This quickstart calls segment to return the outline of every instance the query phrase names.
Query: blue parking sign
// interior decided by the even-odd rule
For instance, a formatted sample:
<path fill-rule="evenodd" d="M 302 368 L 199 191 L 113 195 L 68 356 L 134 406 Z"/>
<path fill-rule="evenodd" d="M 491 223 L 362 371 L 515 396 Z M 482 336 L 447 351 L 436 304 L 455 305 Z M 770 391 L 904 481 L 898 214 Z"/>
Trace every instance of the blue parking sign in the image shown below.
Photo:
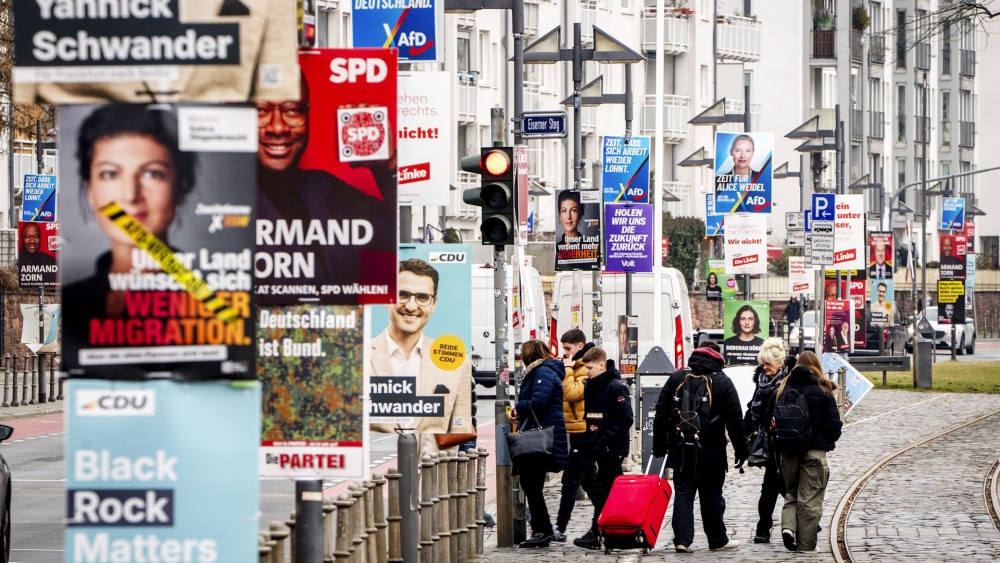
<path fill-rule="evenodd" d="M 835 194 L 829 194 L 825 193 L 821 194 L 814 193 L 812 196 L 812 221 L 835 221 Z"/>
<path fill-rule="evenodd" d="M 443 62 L 443 45 L 439 44 L 444 21 L 444 0 L 353 0 L 353 47 L 398 48 L 398 62 Z"/>

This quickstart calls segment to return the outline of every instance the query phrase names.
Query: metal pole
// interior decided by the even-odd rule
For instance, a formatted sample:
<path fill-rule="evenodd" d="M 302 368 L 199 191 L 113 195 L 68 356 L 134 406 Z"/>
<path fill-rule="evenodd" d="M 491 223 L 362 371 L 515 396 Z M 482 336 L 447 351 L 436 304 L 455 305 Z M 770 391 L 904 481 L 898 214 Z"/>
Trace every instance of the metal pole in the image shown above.
<path fill-rule="evenodd" d="M 581 91 L 583 75 L 582 42 L 582 30 L 580 22 L 575 22 L 573 29 L 574 33 L 572 51 L 572 76 L 574 92 L 573 111 L 574 130 L 573 135 L 573 168 L 574 190 L 580 190 L 582 166 L 581 155 L 582 131 L 581 116 L 582 112 L 581 101 Z"/>
<path fill-rule="evenodd" d="M 495 297 L 494 301 L 495 335 L 495 357 L 496 389 L 495 412 L 496 434 L 498 442 L 512 429 L 507 421 L 507 410 L 509 399 L 507 388 L 509 377 L 506 330 L 506 309 L 505 298 L 506 294 L 505 247 L 496 247 L 494 258 L 495 269 L 494 274 Z M 513 480 L 510 463 L 504 464 L 499 454 L 496 458 L 497 523 L 497 547 L 513 547 L 515 540 L 515 536 Z"/>
<path fill-rule="evenodd" d="M 8 94 L 9 98 L 9 102 L 8 107 L 9 111 L 8 120 L 8 146 L 9 152 L 8 167 L 9 179 L 8 226 L 11 228 L 16 228 L 18 218 L 14 217 L 15 186 L 14 169 L 14 161 L 15 157 L 14 144 L 14 116 L 15 109 L 12 94 Z"/>
<path fill-rule="evenodd" d="M 928 165 L 927 152 L 929 133 L 929 127 L 924 129 L 928 129 L 925 133 L 922 145 L 922 154 L 923 156 L 921 166 L 922 170 L 921 174 L 922 180 L 922 227 L 921 238 L 922 248 L 921 252 L 922 256 L 922 261 L 921 265 L 922 273 L 922 292 L 921 299 L 925 299 L 925 306 L 926 308 L 927 284 L 926 272 L 927 256 L 926 250 L 927 240 L 927 217 L 928 213 L 927 204 L 927 177 Z M 923 116 L 922 123 L 926 122 L 927 118 L 927 76 L 925 71 L 924 76 L 924 86 L 922 94 Z"/>
<path fill-rule="evenodd" d="M 322 563 L 324 556 L 323 504 L 322 481 L 317 479 L 297 479 L 295 483 L 295 498 L 296 524 L 294 532 L 296 560 L 299 563 Z"/>
<path fill-rule="evenodd" d="M 399 484 L 400 524 L 400 539 L 403 562 L 416 562 L 418 558 L 418 550 L 420 517 L 418 513 L 419 503 L 419 482 L 417 452 L 417 437 L 412 434 L 400 434 L 397 440 L 398 469 L 400 473 Z"/>
<path fill-rule="evenodd" d="M 46 353 L 38 352 L 39 388 L 39 404 L 47 402 L 47 377 L 45 357 Z M 39 287 L 39 309 L 38 314 L 39 346 L 43 345 L 45 341 L 44 334 L 44 287 Z"/>
<path fill-rule="evenodd" d="M 744 131 L 746 133 L 751 133 L 750 95 L 750 85 L 745 83 L 744 86 L 744 113 L 743 117 Z M 744 274 L 745 285 L 744 292 L 744 296 L 745 300 L 750 300 L 752 297 L 751 284 L 751 276 L 748 274 Z M 712 25 L 717 27 L 717 23 Z"/>
<path fill-rule="evenodd" d="M 522 144 L 523 100 L 523 63 L 524 10 L 524 0 L 513 0 L 511 4 L 511 11 L 514 47 L 514 109 L 513 121 L 514 127 L 514 145 Z"/>
<path fill-rule="evenodd" d="M 652 197 L 654 220 L 653 249 L 662 247 L 663 195 L 662 187 L 664 183 L 664 142 L 663 144 L 665 61 L 664 51 L 665 33 L 665 0 L 656 0 L 656 56 L 654 61 L 655 101 L 654 119 L 655 119 L 652 155 L 653 160 L 651 169 L 655 173 Z M 662 325 L 655 318 L 661 313 L 662 301 L 662 260 L 654 260 L 652 269 L 653 277 L 653 342 L 659 344 L 662 337 Z"/>

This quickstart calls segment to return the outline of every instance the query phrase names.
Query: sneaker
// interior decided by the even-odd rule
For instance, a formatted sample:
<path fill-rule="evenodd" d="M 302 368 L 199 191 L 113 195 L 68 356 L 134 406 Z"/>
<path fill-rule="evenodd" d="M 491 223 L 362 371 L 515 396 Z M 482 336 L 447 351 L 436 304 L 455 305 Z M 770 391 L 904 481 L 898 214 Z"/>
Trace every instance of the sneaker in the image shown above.
<path fill-rule="evenodd" d="M 790 529 L 782 529 L 782 537 L 783 543 L 786 549 L 790 551 L 797 551 L 797 546 L 795 540 L 795 533 Z"/>
<path fill-rule="evenodd" d="M 713 552 L 717 551 L 721 551 L 734 550 L 738 549 L 740 545 L 740 541 L 736 540 L 730 539 L 727 543 L 721 546 L 711 549 Z"/>
<path fill-rule="evenodd" d="M 574 545 L 585 549 L 594 550 L 601 550 L 603 547 L 598 536 L 591 531 L 588 531 L 585 535 L 574 540 Z"/>
<path fill-rule="evenodd" d="M 519 544 L 519 548 L 543 548 L 548 547 L 553 537 L 552 535 L 547 535 L 540 533 L 535 533 L 528 539 Z"/>
<path fill-rule="evenodd" d="M 568 537 L 562 532 L 558 530 L 553 532 L 552 541 L 560 543 L 566 543 Z"/>
<path fill-rule="evenodd" d="M 770 537 L 769 533 L 757 533 L 752 540 L 756 544 L 765 544 L 770 543 Z"/>
<path fill-rule="evenodd" d="M 693 553 L 694 551 L 690 546 L 677 544 L 679 545 L 675 545 L 675 552 L 680 553 Z"/>

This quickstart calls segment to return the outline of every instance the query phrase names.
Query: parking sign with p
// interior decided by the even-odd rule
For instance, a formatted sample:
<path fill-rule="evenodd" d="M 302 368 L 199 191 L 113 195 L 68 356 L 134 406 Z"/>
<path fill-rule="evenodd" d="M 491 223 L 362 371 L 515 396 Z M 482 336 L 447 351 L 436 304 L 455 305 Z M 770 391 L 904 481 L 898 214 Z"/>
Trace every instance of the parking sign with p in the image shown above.
<path fill-rule="evenodd" d="M 835 194 L 813 194 L 812 199 L 812 215 L 811 219 L 814 221 L 835 221 Z"/>

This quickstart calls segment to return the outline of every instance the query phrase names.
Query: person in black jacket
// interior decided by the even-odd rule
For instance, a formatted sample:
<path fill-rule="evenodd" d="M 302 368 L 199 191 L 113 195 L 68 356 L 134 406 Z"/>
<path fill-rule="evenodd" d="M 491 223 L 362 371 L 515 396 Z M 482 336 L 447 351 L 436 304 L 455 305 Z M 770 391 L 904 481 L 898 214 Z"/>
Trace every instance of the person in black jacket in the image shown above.
<path fill-rule="evenodd" d="M 671 375 L 658 399 L 654 420 L 653 455 L 657 457 L 667 456 L 667 465 L 675 469 L 674 480 L 675 495 L 672 526 L 674 535 L 673 542 L 677 552 L 690 554 L 694 536 L 693 508 L 695 493 L 699 494 L 703 525 L 711 550 L 737 549 L 740 542 L 729 538 L 724 520 L 725 502 L 722 491 L 728 466 L 726 447 L 726 432 L 733 446 L 739 468 L 749 455 L 742 422 L 742 410 L 734 384 L 722 370 L 725 361 L 718 351 L 705 347 L 694 350 L 687 363 L 691 374 L 708 376 L 712 399 L 707 419 L 702 426 L 699 446 L 685 445 L 677 429 L 681 391 L 680 387 L 685 384 L 687 370 L 680 370 Z"/>
<path fill-rule="evenodd" d="M 623 474 L 622 462 L 629 452 L 631 426 L 634 420 L 629 388 L 620 381 L 620 375 L 614 367 L 609 367 L 606 352 L 598 347 L 591 347 L 584 355 L 582 359 L 590 378 L 585 382 L 584 399 L 586 430 L 584 437 L 584 454 L 579 461 L 585 465 L 581 484 L 594 505 L 594 514 L 590 530 L 583 536 L 574 540 L 574 545 L 588 549 L 601 549 L 598 533 L 597 521 L 610 492 L 614 479 Z"/>
<path fill-rule="evenodd" d="M 775 397 L 777 402 L 789 388 L 797 389 L 805 398 L 808 406 L 811 436 L 806 450 L 801 452 L 781 452 L 781 468 L 786 488 L 781 518 L 782 536 L 785 547 L 792 551 L 812 551 L 816 549 L 818 528 L 822 513 L 822 506 L 829 477 L 827 452 L 833 450 L 842 433 L 842 424 L 835 399 L 831 391 L 835 386 L 826 383 L 821 371 L 816 367 L 820 364 L 817 356 L 809 351 L 799 355 L 798 363 L 779 387 Z"/>

